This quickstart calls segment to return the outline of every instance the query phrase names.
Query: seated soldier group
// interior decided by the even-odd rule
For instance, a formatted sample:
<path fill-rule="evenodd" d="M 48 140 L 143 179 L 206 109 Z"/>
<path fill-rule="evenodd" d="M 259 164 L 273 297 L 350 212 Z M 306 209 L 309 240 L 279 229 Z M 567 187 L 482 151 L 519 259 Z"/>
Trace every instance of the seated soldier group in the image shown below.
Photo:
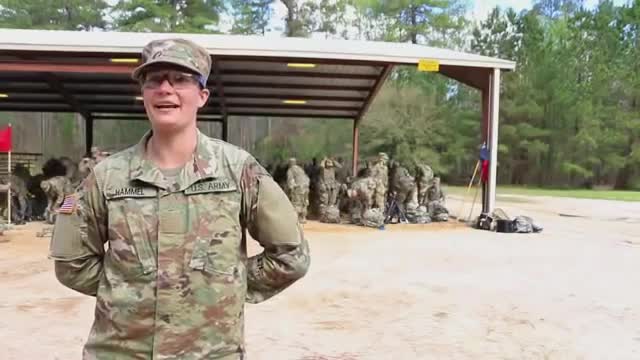
<path fill-rule="evenodd" d="M 0 179 L 0 217 L 8 217 L 7 196 L 10 188 L 11 198 L 11 223 L 18 225 L 31 221 L 44 221 L 49 224 L 53 224 L 58 210 L 62 204 L 65 196 L 71 194 L 96 164 L 109 155 L 109 153 L 94 147 L 91 152 L 77 163 L 68 157 L 52 158 L 46 161 L 42 167 L 42 172 L 33 176 L 23 164 L 16 164 L 11 175 Z"/>
<path fill-rule="evenodd" d="M 445 205 L 445 197 L 440 185 L 440 178 L 435 176 L 430 166 L 423 164 L 416 166 L 414 177 L 406 168 L 396 161 L 390 161 L 386 153 L 379 153 L 375 160 L 360 170 L 355 178 L 347 175 L 347 171 L 340 160 L 325 158 L 318 163 L 316 159 L 302 168 L 293 157 L 285 164 L 273 168 L 268 167 L 276 180 L 286 192 L 298 213 L 300 219 L 303 223 L 309 214 L 326 223 L 339 223 L 346 217 L 351 223 L 373 227 L 378 227 L 390 222 L 419 223 L 423 224 L 433 221 L 448 221 L 449 213 Z"/>

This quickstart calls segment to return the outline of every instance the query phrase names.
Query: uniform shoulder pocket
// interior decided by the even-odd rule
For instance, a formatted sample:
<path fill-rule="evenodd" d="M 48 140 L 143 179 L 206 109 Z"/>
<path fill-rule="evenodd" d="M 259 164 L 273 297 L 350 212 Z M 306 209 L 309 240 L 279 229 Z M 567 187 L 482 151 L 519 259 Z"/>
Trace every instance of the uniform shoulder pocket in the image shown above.
<path fill-rule="evenodd" d="M 90 254 L 83 245 L 81 229 L 82 221 L 82 217 L 76 212 L 71 213 L 59 213 L 56 217 L 56 222 L 54 226 L 50 245 L 49 258 L 55 260 L 70 261 Z"/>

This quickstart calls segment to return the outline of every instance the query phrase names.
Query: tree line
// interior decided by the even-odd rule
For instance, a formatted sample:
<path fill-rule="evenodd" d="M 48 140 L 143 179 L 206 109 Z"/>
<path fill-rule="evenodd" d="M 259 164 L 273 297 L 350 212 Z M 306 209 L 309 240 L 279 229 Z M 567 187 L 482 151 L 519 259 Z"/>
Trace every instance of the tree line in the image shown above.
<path fill-rule="evenodd" d="M 512 60 L 517 63 L 516 71 L 503 74 L 501 97 L 499 163 L 499 183 L 562 187 L 583 187 L 606 186 L 622 189 L 640 189 L 640 0 L 630 0 L 621 6 L 611 1 L 600 1 L 596 7 L 586 7 L 583 0 L 536 0 L 528 10 L 495 7 L 480 23 L 470 17 L 466 1 L 452 0 L 278 0 L 121 0 L 108 3 L 102 0 L 0 0 L 0 27 L 77 30 L 254 34 L 263 35 L 272 30 L 276 6 L 284 10 L 282 36 L 333 38 L 401 42 L 448 48 Z M 470 176 L 478 156 L 480 141 L 480 97 L 478 92 L 437 74 L 418 72 L 414 69 L 403 67 L 395 70 L 364 119 L 361 130 L 361 150 L 365 158 L 383 150 L 408 166 L 426 162 L 448 182 L 462 182 Z M 278 135 L 279 127 L 273 126 L 269 135 L 258 142 L 256 150 L 265 161 L 280 161 L 293 154 L 305 160 L 326 155 L 350 157 L 350 123 L 339 120 L 290 122 L 283 120 L 279 123 L 296 133 L 295 137 Z"/>

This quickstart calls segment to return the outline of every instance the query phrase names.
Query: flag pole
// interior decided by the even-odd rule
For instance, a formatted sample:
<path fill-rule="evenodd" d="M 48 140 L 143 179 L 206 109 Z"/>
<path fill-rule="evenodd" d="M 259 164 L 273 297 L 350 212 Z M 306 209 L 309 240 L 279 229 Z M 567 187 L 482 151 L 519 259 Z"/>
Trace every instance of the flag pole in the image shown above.
<path fill-rule="evenodd" d="M 7 223 L 11 226 L 11 189 L 12 181 L 11 160 L 11 154 L 12 150 L 10 147 L 8 154 L 8 167 L 9 187 L 7 193 L 8 215 Z M 9 123 L 8 125 L 10 129 L 11 128 L 11 124 Z"/>

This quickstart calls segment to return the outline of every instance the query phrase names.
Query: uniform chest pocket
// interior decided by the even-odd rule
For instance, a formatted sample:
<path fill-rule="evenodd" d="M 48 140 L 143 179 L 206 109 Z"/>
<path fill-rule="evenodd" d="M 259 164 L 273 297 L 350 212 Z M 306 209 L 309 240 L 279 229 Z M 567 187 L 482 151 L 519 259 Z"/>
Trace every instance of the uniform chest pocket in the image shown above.
<path fill-rule="evenodd" d="M 157 193 L 155 189 L 125 188 L 107 192 L 106 197 L 109 216 L 109 250 L 108 255 L 112 260 L 113 267 L 123 274 L 133 276 L 153 273 L 157 268 L 157 263 L 155 253 L 151 243 L 157 236 Z"/>
<path fill-rule="evenodd" d="M 235 187 L 228 189 L 194 193 L 185 192 L 193 215 L 191 219 L 195 235 L 192 250 L 186 261 L 189 271 L 200 271 L 212 275 L 219 275 L 225 277 L 237 277 L 242 257 L 242 232 L 240 222 L 241 196 Z"/>
<path fill-rule="evenodd" d="M 214 238 L 196 238 L 193 250 L 189 262 L 189 268 L 192 270 L 198 270 L 206 273 L 227 276 L 233 276 L 237 275 L 239 260 L 239 255 L 238 242 L 232 237 L 223 238 L 214 235 Z"/>

